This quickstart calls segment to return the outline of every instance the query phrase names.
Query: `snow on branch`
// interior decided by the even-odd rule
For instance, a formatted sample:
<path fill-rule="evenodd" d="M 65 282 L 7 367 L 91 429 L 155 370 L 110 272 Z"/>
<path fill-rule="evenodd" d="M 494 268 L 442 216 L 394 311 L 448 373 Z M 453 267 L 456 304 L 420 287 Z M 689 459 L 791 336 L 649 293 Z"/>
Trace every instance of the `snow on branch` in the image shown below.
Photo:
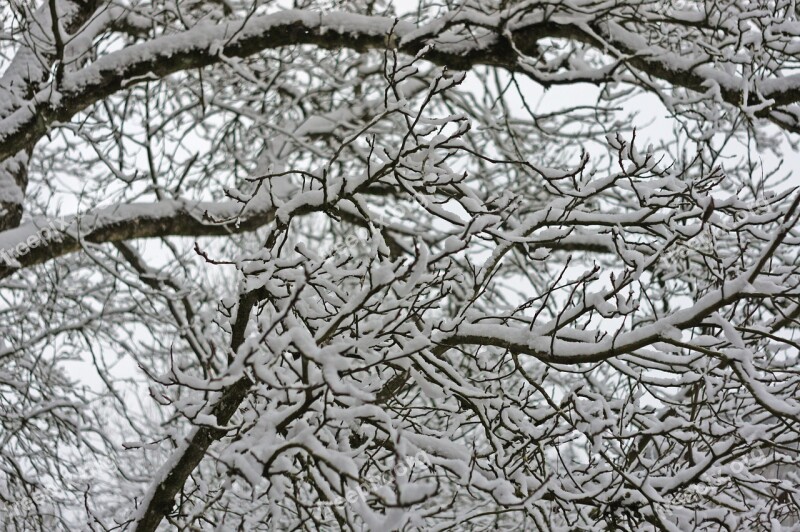
<path fill-rule="evenodd" d="M 0 529 L 126 529 L 254 529 L 755 530 L 795 527 L 800 517 L 797 462 L 800 455 L 800 211 L 792 135 L 798 128 L 798 14 L 792 1 L 467 1 L 453 9 L 427 0 L 400 18 L 386 2 L 312 0 L 299 10 L 279 10 L 272 3 L 207 0 L 184 2 L 59 1 L 1 5 L 0 69 L 0 379 Z M 100 206 L 61 218 L 74 204 Z M 561 89 L 585 81 L 597 92 Z M 647 127 L 651 115 L 673 127 Z"/>

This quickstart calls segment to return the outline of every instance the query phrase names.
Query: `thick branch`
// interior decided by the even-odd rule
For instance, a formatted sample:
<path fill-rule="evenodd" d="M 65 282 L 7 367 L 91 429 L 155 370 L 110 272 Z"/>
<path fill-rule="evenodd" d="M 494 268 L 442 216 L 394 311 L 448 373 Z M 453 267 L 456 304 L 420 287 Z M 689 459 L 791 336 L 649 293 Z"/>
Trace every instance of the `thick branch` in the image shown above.
<path fill-rule="evenodd" d="M 274 211 L 271 206 L 249 206 L 245 209 L 240 203 L 195 203 L 166 200 L 160 202 L 123 205 L 102 209 L 92 213 L 41 223 L 33 222 L 17 228 L 0 233 L 0 279 L 7 277 L 20 268 L 31 266 L 79 250 L 84 242 L 98 243 L 105 242 L 117 242 L 140 238 L 167 236 L 217 236 L 250 231 L 273 221 Z"/>
<path fill-rule="evenodd" d="M 195 427 L 180 448 L 173 453 L 172 459 L 165 463 L 157 474 L 156 481 L 146 495 L 135 519 L 137 532 L 156 530 L 163 517 L 169 513 L 174 505 L 175 496 L 183 487 L 187 479 L 204 457 L 211 444 L 220 439 L 228 432 L 225 428 L 219 428 L 205 425 Z M 253 382 L 245 375 L 239 379 L 232 385 L 226 388 L 211 409 L 211 414 L 216 420 L 218 427 L 224 427 L 229 421 L 247 395 Z M 247 292 L 240 297 L 235 321 L 233 326 L 230 350 L 235 353 L 243 343 L 251 310 L 258 301 L 257 293 Z"/>
<path fill-rule="evenodd" d="M 519 53 L 537 55 L 537 41 L 550 36 L 584 41 L 603 48 L 613 47 L 631 65 L 654 77 L 694 90 L 706 90 L 715 85 L 725 100 L 735 106 L 743 103 L 743 81 L 692 58 L 677 58 L 671 53 L 640 52 L 646 41 L 616 24 L 598 23 L 596 28 L 577 22 L 538 21 L 518 24 L 510 33 L 501 33 L 499 18 L 491 17 L 480 25 L 488 32 L 480 38 L 459 40 L 455 42 L 436 42 L 443 35 L 442 24 L 436 21 L 423 28 L 384 17 L 337 13 L 323 14 L 307 11 L 288 10 L 243 21 L 227 22 L 216 25 L 201 25 L 181 33 L 156 38 L 144 43 L 133 45 L 100 58 L 88 67 L 66 76 L 61 93 L 55 93 L 49 88 L 41 91 L 25 106 L 0 122 L 0 159 L 5 159 L 44 135 L 53 122 L 69 120 L 75 113 L 112 94 L 139 81 L 157 79 L 178 72 L 219 63 L 221 56 L 245 57 L 263 50 L 295 45 L 309 44 L 332 49 L 347 48 L 360 51 L 392 48 L 408 54 L 416 54 L 429 44 L 434 44 L 424 55 L 429 61 L 452 68 L 466 70 L 478 64 L 502 67 L 512 71 L 526 72 L 519 60 Z M 763 80 L 748 93 L 774 100 L 773 107 L 800 101 L 800 76 L 787 76 L 777 80 Z M 495 29 L 488 23 L 498 23 Z M 769 110 L 761 113 L 769 117 Z M 438 32 L 425 28 L 438 28 Z"/>
<path fill-rule="evenodd" d="M 59 32 L 53 33 L 59 26 L 68 32 L 75 31 L 87 21 L 97 8 L 98 0 L 64 0 L 60 4 L 58 21 L 53 18 L 56 13 L 55 2 L 51 0 L 47 5 L 43 6 L 31 15 L 36 20 L 30 26 L 30 33 L 19 48 L 7 68 L 0 77 L 0 124 L 14 123 L 12 117 L 30 100 L 34 99 L 41 86 L 46 82 L 49 75 L 49 67 L 55 59 L 60 61 L 57 71 L 59 79 L 63 71 L 63 57 L 64 45 Z M 3 154 L 0 158 L 0 230 L 17 226 L 22 216 L 22 206 L 28 178 L 28 160 L 34 144 L 41 135 L 29 136 L 29 142 L 18 142 L 6 152 L 4 143 L 0 149 Z M 53 42 L 54 46 L 41 46 L 34 49 L 27 43 L 43 43 Z"/>

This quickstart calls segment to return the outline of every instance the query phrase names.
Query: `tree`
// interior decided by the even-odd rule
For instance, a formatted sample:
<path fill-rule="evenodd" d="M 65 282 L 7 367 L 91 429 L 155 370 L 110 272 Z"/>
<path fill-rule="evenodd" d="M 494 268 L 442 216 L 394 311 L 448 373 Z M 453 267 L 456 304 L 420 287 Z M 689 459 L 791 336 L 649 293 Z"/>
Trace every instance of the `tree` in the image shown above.
<path fill-rule="evenodd" d="M 295 0 L 294 4 L 253 0 L 16 0 L 3 4 L 0 71 L 0 516 L 5 530 L 515 529 L 564 530 L 778 529 L 798 524 L 800 260 L 799 197 L 792 184 L 800 125 L 800 10 L 790 1 L 422 1 L 410 10 L 375 0 Z M 577 86 L 589 96 L 543 111 L 534 94 L 574 94 Z M 672 126 L 670 134 L 646 134 L 646 112 L 656 107 Z"/>

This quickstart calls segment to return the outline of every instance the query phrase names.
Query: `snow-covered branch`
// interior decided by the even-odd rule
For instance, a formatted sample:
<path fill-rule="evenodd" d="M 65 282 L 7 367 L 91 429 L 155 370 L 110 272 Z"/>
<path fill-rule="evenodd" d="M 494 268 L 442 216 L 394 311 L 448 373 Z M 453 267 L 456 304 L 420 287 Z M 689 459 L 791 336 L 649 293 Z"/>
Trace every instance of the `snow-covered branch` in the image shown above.
<path fill-rule="evenodd" d="M 19 269 L 40 263 L 79 250 L 85 244 L 128 241 L 134 239 L 185 235 L 192 237 L 230 235 L 259 228 L 271 222 L 274 217 L 274 209 L 269 205 L 255 206 L 251 204 L 246 207 L 236 202 L 212 202 L 206 203 L 170 200 L 160 202 L 127 204 L 97 209 L 89 213 L 56 219 L 33 221 L 16 228 L 0 233 L 0 278 L 6 277 Z"/>
<path fill-rule="evenodd" d="M 800 372 L 800 199 L 796 178 L 800 91 L 798 7 L 791 1 L 467 0 L 456 5 L 425 0 L 401 15 L 385 0 L 303 0 L 291 11 L 262 0 L 41 0 L 0 4 L 0 463 L 0 527 L 4 530 L 334 530 L 645 530 L 790 529 L 800 523 Z"/>

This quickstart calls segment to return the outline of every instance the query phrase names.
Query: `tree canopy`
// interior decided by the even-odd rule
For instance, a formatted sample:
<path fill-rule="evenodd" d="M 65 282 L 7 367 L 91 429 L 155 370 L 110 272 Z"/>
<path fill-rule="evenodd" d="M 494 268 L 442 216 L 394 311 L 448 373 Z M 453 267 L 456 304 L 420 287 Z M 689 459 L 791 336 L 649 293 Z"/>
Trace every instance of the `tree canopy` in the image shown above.
<path fill-rule="evenodd" d="M 800 523 L 800 229 L 800 155 L 800 9 L 793 0 L 479 0 L 403 3 L 380 0 L 11 0 L 0 7 L 0 524 L 4 530 L 787 530 Z"/>

